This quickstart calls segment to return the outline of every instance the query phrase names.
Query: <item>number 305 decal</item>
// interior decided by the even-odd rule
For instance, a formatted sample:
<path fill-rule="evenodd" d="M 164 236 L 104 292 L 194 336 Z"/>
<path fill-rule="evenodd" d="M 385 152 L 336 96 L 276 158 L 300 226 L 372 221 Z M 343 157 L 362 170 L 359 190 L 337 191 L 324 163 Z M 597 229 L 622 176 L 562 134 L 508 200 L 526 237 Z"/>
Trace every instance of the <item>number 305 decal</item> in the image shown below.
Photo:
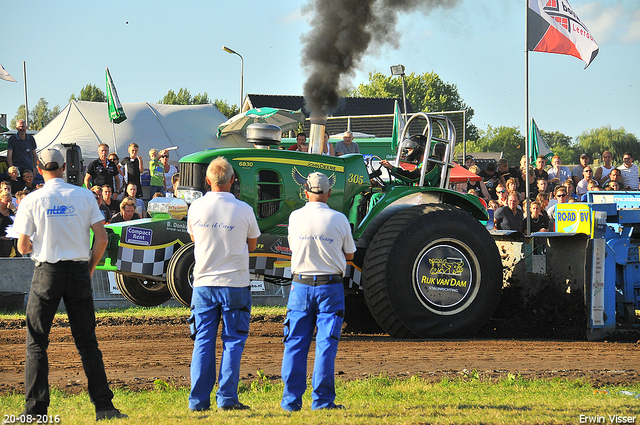
<path fill-rule="evenodd" d="M 351 172 L 348 176 L 348 178 L 347 182 L 350 183 L 359 184 L 363 184 L 363 181 L 364 179 L 362 175 L 351 174 Z"/>

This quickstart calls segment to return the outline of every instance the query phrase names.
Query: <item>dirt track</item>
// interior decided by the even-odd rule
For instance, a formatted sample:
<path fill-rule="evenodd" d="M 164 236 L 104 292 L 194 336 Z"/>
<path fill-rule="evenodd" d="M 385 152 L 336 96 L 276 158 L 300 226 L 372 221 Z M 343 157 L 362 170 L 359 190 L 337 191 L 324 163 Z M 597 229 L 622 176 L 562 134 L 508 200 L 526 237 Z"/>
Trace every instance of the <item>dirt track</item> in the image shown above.
<path fill-rule="evenodd" d="M 510 372 L 528 378 L 582 378 L 597 386 L 618 384 L 637 383 L 640 378 L 640 341 L 612 342 L 558 341 L 495 339 L 442 340 L 397 340 L 384 335 L 346 334 L 341 339 L 336 365 L 337 373 L 341 379 L 355 379 L 383 373 L 393 377 L 404 377 L 419 373 L 422 377 L 435 380 L 458 377 L 466 371 L 476 370 L 487 376 L 500 377 Z M 101 319 L 97 328 L 98 339 L 103 353 L 108 376 L 113 386 L 140 389 L 153 387 L 153 380 L 160 379 L 180 385 L 189 385 L 189 367 L 192 347 L 183 318 L 156 318 L 151 321 L 143 320 Z M 244 354 L 241 373 L 242 379 L 250 381 L 256 378 L 256 370 L 261 369 L 272 379 L 279 378 L 282 352 L 281 333 L 283 317 L 279 316 L 252 317 L 251 332 Z M 50 384 L 75 394 L 87 386 L 67 323 L 57 322 L 52 331 L 49 351 L 50 365 Z M 14 390 L 23 391 L 24 349 L 25 328 L 20 321 L 3 321 L 0 327 L 0 395 Z M 309 371 L 314 357 L 310 356 Z"/>

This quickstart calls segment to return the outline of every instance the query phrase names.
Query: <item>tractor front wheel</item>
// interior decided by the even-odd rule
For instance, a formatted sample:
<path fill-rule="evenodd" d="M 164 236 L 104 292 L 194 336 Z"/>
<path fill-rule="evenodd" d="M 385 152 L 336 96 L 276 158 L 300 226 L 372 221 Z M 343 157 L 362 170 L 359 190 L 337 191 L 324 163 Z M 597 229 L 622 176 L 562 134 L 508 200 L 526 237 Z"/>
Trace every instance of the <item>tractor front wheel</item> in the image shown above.
<path fill-rule="evenodd" d="M 171 294 L 165 282 L 136 277 L 116 272 L 115 275 L 116 284 L 122 295 L 128 300 L 134 304 L 142 306 L 156 306 L 162 304 L 171 298 Z"/>
<path fill-rule="evenodd" d="M 190 305 L 193 289 L 193 271 L 195 263 L 194 248 L 194 243 L 188 243 L 176 251 L 170 259 L 167 270 L 167 282 L 169 290 L 173 297 L 186 307 L 190 307 Z"/>
<path fill-rule="evenodd" d="M 407 208 L 389 219 L 379 230 L 368 247 L 363 264 L 363 284 L 365 299 L 373 316 L 384 331 L 395 337 L 407 338 L 414 337 L 428 338 L 459 337 L 471 334 L 480 328 L 492 315 L 500 298 L 502 283 L 502 264 L 496 244 L 485 228 L 469 214 L 458 208 L 444 204 L 428 204 Z"/>

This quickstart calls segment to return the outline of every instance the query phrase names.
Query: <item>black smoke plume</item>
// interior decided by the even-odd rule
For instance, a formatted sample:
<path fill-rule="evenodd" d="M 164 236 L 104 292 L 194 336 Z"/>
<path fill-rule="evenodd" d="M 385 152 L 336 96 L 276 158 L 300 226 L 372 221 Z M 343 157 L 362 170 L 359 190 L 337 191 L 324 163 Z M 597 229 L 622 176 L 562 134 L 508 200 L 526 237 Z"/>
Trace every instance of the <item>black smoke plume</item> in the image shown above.
<path fill-rule="evenodd" d="M 397 48 L 398 33 L 396 26 L 399 13 L 417 11 L 427 14 L 437 7 L 450 8 L 457 4 L 459 0 L 315 0 L 305 6 L 305 11 L 312 14 L 312 28 L 303 38 L 304 45 L 301 62 L 308 76 L 303 88 L 306 108 L 311 112 L 311 118 L 317 120 L 330 115 L 338 107 L 340 83 L 346 78 L 352 76 L 370 45 L 378 47 L 386 43 Z"/>

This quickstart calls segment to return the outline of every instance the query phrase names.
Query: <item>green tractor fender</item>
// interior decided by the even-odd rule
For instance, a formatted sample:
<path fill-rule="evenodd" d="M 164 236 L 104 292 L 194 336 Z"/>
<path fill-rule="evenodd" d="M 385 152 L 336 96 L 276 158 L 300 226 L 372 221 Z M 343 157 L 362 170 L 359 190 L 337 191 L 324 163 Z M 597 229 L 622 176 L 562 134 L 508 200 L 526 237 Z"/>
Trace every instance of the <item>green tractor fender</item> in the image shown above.
<path fill-rule="evenodd" d="M 386 192 L 372 205 L 364 218 L 354 229 L 353 235 L 358 247 L 366 248 L 371 240 L 378 230 L 387 220 L 403 210 L 417 205 L 430 204 L 445 204 L 454 206 L 466 212 L 478 221 L 488 221 L 487 211 L 477 197 L 439 188 L 407 186 L 396 186 L 391 188 Z"/>

